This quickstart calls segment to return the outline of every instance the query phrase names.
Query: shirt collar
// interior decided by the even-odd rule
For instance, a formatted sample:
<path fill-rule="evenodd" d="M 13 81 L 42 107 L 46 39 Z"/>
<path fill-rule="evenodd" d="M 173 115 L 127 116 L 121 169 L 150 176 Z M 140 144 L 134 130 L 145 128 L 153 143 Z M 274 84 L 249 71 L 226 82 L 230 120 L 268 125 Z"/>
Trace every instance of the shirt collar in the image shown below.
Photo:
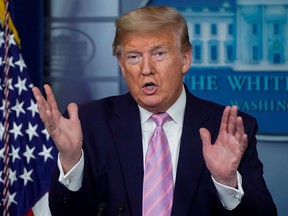
<path fill-rule="evenodd" d="M 186 93 L 184 87 L 184 85 L 180 96 L 174 104 L 166 111 L 175 122 L 177 124 L 183 125 L 184 113 L 185 108 L 186 104 Z M 150 112 L 146 110 L 138 105 L 140 112 L 140 117 L 141 125 L 145 123 L 150 117 L 153 113 Z"/>

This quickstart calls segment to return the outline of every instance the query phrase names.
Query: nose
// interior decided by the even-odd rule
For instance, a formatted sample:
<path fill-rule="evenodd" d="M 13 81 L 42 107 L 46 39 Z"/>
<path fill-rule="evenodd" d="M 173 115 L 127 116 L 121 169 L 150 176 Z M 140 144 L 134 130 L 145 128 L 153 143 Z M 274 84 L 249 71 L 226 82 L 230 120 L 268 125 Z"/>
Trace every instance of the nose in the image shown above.
<path fill-rule="evenodd" d="M 147 55 L 143 55 L 141 63 L 141 73 L 144 75 L 148 75 L 152 73 L 154 73 L 154 69 L 153 62 L 151 58 L 151 56 Z"/>

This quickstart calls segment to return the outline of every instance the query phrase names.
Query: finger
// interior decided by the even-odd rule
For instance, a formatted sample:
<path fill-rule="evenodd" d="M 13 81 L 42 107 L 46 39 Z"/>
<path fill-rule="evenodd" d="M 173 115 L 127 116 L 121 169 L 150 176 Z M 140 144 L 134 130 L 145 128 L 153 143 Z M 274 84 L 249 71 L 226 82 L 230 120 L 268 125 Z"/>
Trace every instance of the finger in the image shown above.
<path fill-rule="evenodd" d="M 246 149 L 248 145 L 248 138 L 247 134 L 243 134 L 241 137 L 240 142 L 240 146 L 239 144 L 240 148 L 240 149 L 242 153 L 243 154 Z"/>
<path fill-rule="evenodd" d="M 40 88 L 35 87 L 34 86 L 32 90 L 34 95 L 34 96 L 37 102 L 38 107 L 39 108 L 37 109 L 43 113 L 42 111 L 44 110 L 46 113 L 46 110 L 51 110 L 51 109 L 49 105 L 39 89 Z M 45 89 L 45 86 L 44 87 Z"/>
<path fill-rule="evenodd" d="M 47 117 L 46 114 L 46 110 L 45 105 L 46 101 L 38 87 L 33 87 L 32 90 L 33 93 L 37 103 L 37 106 L 40 117 L 43 122 L 46 122 Z"/>
<path fill-rule="evenodd" d="M 223 112 L 221 122 L 220 129 L 220 133 L 223 132 L 227 132 L 228 128 L 229 115 L 231 107 L 230 106 L 226 106 Z"/>
<path fill-rule="evenodd" d="M 234 134 L 236 130 L 236 124 L 238 112 L 238 110 L 237 106 L 232 106 L 229 113 L 228 128 L 228 133 Z"/>
<path fill-rule="evenodd" d="M 50 108 L 52 112 L 60 113 L 59 112 L 59 111 L 57 103 L 53 92 L 51 87 L 47 84 L 45 84 L 44 87 L 47 98 L 47 100 L 49 107 L 47 107 L 45 108 L 50 110 Z"/>
<path fill-rule="evenodd" d="M 50 134 L 52 136 L 53 131 L 57 130 L 56 129 L 56 123 L 61 115 L 58 109 L 57 103 L 51 87 L 47 84 L 46 85 L 45 83 L 44 88 L 46 94 L 47 100 L 44 99 L 44 103 L 45 109 L 46 119 L 44 123 L 47 130 Z"/>
<path fill-rule="evenodd" d="M 69 104 L 67 109 L 68 109 L 69 118 L 74 121 L 77 120 L 79 120 L 78 115 L 78 108 L 76 104 L 74 103 L 70 103 L 72 104 Z"/>
<path fill-rule="evenodd" d="M 39 89 L 40 88 L 34 87 L 33 86 L 32 91 L 34 96 L 36 100 L 41 98 L 42 95 Z"/>
<path fill-rule="evenodd" d="M 205 128 L 200 128 L 199 132 L 200 134 L 201 139 L 203 144 L 203 149 L 208 148 L 210 145 L 211 147 L 211 135 L 209 131 Z"/>
<path fill-rule="evenodd" d="M 242 117 L 238 116 L 236 120 L 236 129 L 235 138 L 238 140 L 240 140 L 241 136 L 245 133 L 244 128 Z"/>
<path fill-rule="evenodd" d="M 36 100 L 38 107 L 39 105 L 43 107 L 44 103 L 43 100 L 45 100 L 40 90 L 38 89 L 40 88 L 34 87 L 33 86 L 32 91 L 34 96 Z"/>

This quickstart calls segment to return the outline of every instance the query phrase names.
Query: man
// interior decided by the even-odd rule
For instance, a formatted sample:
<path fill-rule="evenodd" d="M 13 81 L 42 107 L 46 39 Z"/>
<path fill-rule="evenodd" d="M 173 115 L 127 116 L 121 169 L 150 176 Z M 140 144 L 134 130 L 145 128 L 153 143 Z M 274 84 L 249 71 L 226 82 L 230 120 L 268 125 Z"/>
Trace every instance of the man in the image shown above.
<path fill-rule="evenodd" d="M 47 102 L 37 87 L 33 89 L 38 105 L 40 115 L 59 151 L 58 165 L 59 169 L 51 187 L 50 196 L 50 207 L 53 215 L 160 215 L 153 212 L 155 208 L 160 206 L 160 194 L 155 194 L 156 201 L 146 201 L 146 192 L 144 188 L 147 171 L 149 141 L 156 126 L 151 119 L 153 113 L 169 113 L 169 120 L 163 126 L 169 145 L 172 168 L 172 198 L 163 208 L 163 215 L 188 216 L 214 216 L 221 215 L 270 216 L 277 215 L 276 209 L 263 177 L 263 167 L 257 156 L 255 134 L 258 128 L 255 119 L 243 113 L 238 114 L 237 107 L 224 107 L 214 103 L 200 99 L 192 95 L 183 84 L 183 76 L 191 67 L 192 49 L 185 20 L 176 10 L 168 7 L 144 7 L 125 14 L 116 21 L 116 33 L 113 45 L 113 53 L 117 58 L 124 78 L 130 92 L 126 94 L 89 102 L 78 106 L 73 103 L 68 106 L 68 112 L 62 116 L 59 111 L 51 88 L 45 84 Z M 157 177 L 154 184 L 161 182 Z M 145 212 L 148 204 L 149 211 Z"/>

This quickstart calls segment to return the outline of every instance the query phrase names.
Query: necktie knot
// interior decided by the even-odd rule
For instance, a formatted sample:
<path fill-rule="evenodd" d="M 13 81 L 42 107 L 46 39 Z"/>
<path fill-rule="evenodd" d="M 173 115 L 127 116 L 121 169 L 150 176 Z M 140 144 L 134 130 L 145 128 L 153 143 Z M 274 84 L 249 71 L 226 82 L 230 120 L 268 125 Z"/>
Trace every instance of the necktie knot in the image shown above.
<path fill-rule="evenodd" d="M 170 118 L 169 114 L 165 112 L 161 112 L 163 113 L 154 113 L 151 117 L 151 119 L 155 122 L 158 127 L 162 127 L 165 122 Z"/>

